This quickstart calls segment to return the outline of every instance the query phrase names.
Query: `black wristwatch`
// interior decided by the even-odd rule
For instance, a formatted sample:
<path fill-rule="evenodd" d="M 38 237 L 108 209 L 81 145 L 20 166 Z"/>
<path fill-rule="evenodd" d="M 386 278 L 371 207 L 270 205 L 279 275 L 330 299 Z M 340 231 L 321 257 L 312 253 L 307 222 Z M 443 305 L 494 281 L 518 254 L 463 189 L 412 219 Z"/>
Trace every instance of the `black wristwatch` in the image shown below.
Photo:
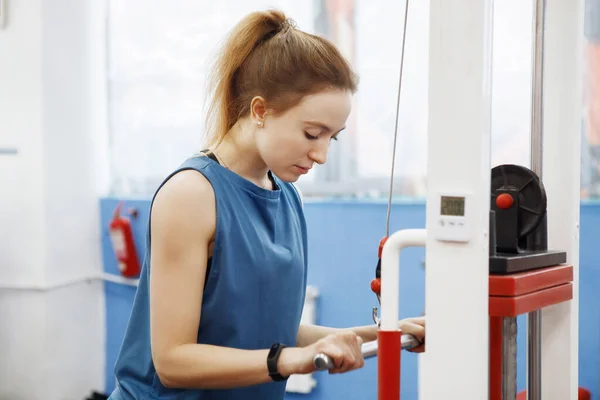
<path fill-rule="evenodd" d="M 288 379 L 288 377 L 285 377 L 279 374 L 277 366 L 278 360 L 282 350 L 286 347 L 284 344 L 276 343 L 271 346 L 267 359 L 267 364 L 270 377 L 275 381 L 284 381 Z"/>

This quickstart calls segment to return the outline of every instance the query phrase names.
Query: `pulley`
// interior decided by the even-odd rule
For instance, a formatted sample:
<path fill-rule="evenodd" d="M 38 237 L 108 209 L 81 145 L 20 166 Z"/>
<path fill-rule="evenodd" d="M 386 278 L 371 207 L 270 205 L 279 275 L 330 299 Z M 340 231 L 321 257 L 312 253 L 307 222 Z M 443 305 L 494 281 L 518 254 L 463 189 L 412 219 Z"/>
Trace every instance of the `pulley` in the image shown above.
<path fill-rule="evenodd" d="M 556 265 L 566 262 L 566 252 L 560 251 L 548 251 L 547 246 L 547 197 L 542 181 L 531 169 L 517 165 L 508 164 L 496 166 L 491 172 L 490 248 L 490 274 L 504 274 L 524 271 Z"/>

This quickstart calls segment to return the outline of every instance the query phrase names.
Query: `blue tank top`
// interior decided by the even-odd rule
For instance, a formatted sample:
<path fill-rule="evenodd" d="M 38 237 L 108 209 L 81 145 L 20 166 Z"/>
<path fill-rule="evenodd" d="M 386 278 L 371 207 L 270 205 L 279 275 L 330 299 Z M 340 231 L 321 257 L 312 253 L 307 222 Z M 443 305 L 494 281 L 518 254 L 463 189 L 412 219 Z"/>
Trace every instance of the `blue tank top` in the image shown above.
<path fill-rule="evenodd" d="M 197 339 L 198 343 L 252 350 L 269 348 L 273 343 L 280 342 L 290 346 L 295 344 L 305 297 L 307 269 L 307 249 L 306 226 L 300 197 L 294 186 L 273 176 L 275 190 L 264 190 L 205 156 L 198 156 L 188 160 L 164 180 L 161 186 L 177 172 L 190 169 L 198 171 L 210 181 L 215 193 L 217 216 L 214 248 L 203 296 L 201 319 Z M 148 228 L 144 262 L 129 321 L 115 367 L 117 385 L 109 400 L 157 399 L 198 400 L 281 400 L 285 394 L 285 382 L 274 382 L 230 390 L 200 390 L 170 389 L 163 386 L 156 373 L 151 356 L 149 309 L 150 232 Z"/>

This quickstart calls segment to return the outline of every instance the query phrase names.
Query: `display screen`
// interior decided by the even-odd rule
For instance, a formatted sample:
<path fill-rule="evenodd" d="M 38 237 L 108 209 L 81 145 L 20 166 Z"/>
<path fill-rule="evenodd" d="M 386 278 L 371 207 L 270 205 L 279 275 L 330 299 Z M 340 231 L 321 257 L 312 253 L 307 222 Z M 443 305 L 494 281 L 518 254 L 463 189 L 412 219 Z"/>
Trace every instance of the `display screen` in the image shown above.
<path fill-rule="evenodd" d="M 465 208 L 465 197 L 443 196 L 441 198 L 441 215 L 446 216 L 464 216 Z"/>

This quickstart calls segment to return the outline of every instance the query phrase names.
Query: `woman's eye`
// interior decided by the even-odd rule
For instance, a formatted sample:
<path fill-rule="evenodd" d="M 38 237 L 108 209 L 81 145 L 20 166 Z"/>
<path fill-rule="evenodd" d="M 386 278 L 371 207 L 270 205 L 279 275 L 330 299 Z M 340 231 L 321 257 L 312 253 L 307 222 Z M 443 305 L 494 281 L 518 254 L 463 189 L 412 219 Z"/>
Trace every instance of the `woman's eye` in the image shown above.
<path fill-rule="evenodd" d="M 319 139 L 319 135 L 312 135 L 307 132 L 304 132 L 307 139 L 310 140 L 317 140 Z M 332 136 L 330 139 L 331 142 L 331 140 L 338 141 L 338 137 L 336 136 Z"/>

